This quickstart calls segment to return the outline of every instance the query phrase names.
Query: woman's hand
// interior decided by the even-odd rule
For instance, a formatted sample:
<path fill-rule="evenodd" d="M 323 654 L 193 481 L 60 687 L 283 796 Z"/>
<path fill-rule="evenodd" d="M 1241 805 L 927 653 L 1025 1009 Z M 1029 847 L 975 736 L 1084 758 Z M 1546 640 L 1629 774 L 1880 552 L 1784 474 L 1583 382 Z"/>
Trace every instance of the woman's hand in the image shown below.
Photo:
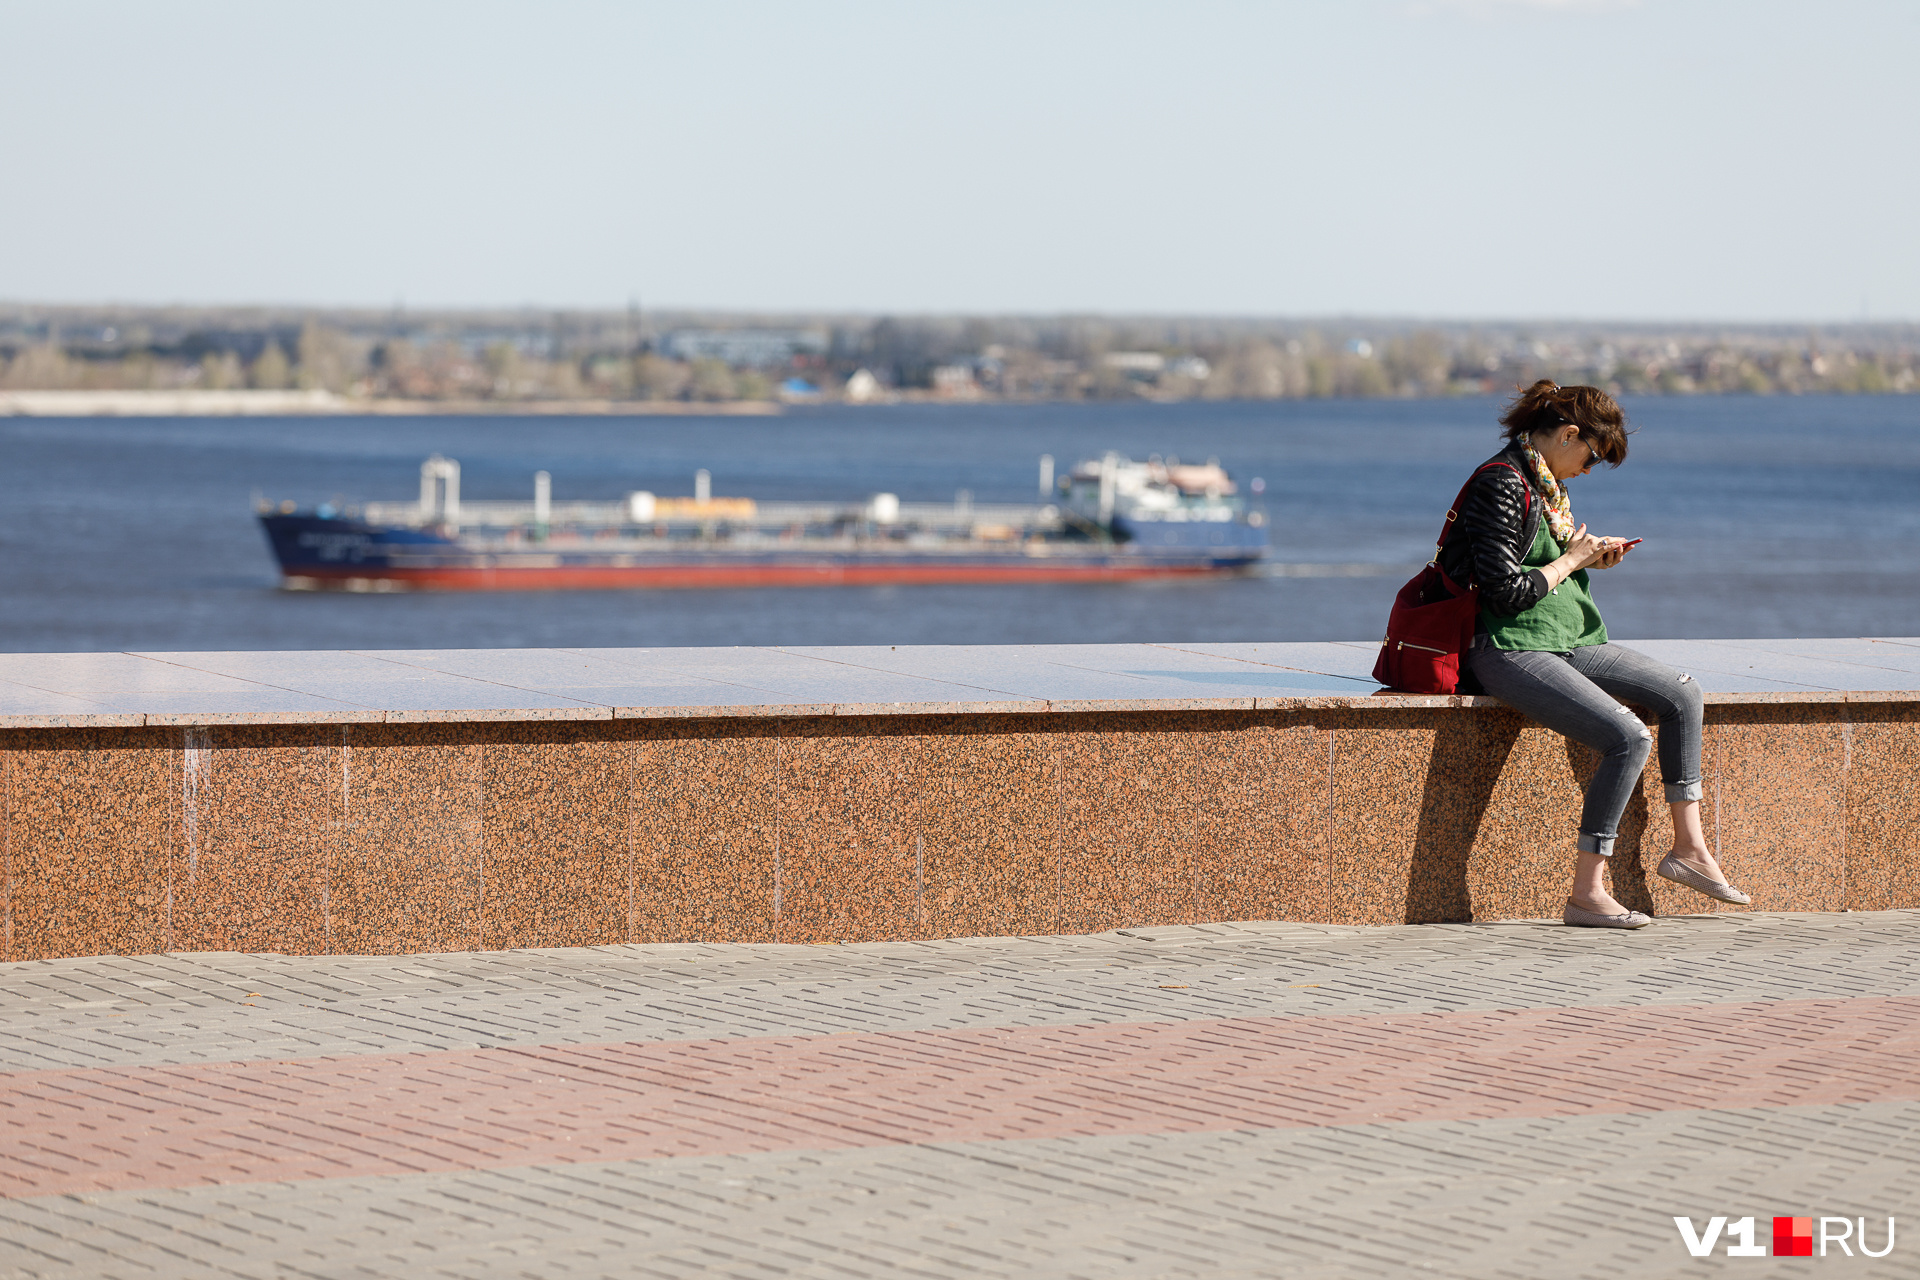
<path fill-rule="evenodd" d="M 1594 565 L 1605 568 L 1617 564 L 1627 549 L 1621 540 L 1601 537 L 1589 533 L 1587 525 L 1581 524 L 1564 548 L 1561 556 L 1542 569 L 1551 588 L 1556 588 L 1575 572 Z"/>
<path fill-rule="evenodd" d="M 1599 537 L 1588 532 L 1588 526 L 1583 523 L 1576 530 L 1572 538 L 1565 546 L 1560 560 L 1568 562 L 1568 573 L 1597 564 L 1607 567 L 1611 563 L 1617 563 L 1617 554 L 1610 563 L 1606 558 L 1611 554 L 1616 544 L 1614 540 Z"/>
<path fill-rule="evenodd" d="M 1593 565 L 1603 569 L 1609 569 L 1620 563 L 1628 549 L 1627 540 L 1615 536 L 1601 539 L 1604 546 L 1601 554 Z"/>

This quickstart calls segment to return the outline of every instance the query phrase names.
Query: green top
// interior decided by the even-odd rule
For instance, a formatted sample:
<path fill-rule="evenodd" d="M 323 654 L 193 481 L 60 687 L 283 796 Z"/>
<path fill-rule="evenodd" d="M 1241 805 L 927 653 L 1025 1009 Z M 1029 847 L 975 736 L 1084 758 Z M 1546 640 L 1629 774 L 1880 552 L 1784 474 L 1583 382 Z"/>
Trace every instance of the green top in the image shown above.
<path fill-rule="evenodd" d="M 1589 590 L 1587 571 L 1576 570 L 1565 582 L 1521 613 L 1501 616 L 1483 605 L 1480 616 L 1494 646 L 1500 650 L 1566 652 L 1576 648 L 1608 643 L 1606 628 Z M 1552 536 L 1545 519 L 1541 521 L 1532 547 L 1522 562 L 1525 568 L 1541 568 L 1558 557 L 1562 548 Z"/>

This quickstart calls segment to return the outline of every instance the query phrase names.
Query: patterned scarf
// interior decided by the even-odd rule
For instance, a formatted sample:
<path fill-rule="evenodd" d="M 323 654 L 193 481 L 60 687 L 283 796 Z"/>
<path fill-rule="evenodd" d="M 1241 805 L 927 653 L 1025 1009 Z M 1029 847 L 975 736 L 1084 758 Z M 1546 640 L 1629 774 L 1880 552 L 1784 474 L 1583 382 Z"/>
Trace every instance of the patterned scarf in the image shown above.
<path fill-rule="evenodd" d="M 1543 512 L 1551 534 L 1563 549 L 1571 541 L 1575 531 L 1569 495 L 1563 485 L 1528 440 L 1522 439 L 1524 454 L 1547 496 L 1547 501 Z"/>

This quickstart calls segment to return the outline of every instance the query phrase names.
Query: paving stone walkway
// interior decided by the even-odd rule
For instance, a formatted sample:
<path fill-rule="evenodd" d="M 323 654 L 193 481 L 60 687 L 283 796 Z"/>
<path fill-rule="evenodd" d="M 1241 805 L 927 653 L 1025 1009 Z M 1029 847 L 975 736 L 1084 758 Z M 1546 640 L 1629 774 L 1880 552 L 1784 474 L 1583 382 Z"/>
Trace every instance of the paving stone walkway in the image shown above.
<path fill-rule="evenodd" d="M 1161 927 L 1090 936 L 831 946 L 665 945 L 427 956 L 302 958 L 224 953 L 30 962 L 0 968 L 0 1277 L 1250 1277 L 1803 1275 L 1920 1276 L 1920 911 L 1823 915 L 1737 914 L 1667 918 L 1636 934 L 1582 931 L 1537 922 L 1369 929 L 1273 924 Z M 1673 1218 L 1751 1217 L 1765 1246 L 1776 1216 L 1860 1219 L 1878 1251 L 1890 1216 L 1909 1232 L 1885 1257 L 1767 1258 L 1691 1257 Z"/>

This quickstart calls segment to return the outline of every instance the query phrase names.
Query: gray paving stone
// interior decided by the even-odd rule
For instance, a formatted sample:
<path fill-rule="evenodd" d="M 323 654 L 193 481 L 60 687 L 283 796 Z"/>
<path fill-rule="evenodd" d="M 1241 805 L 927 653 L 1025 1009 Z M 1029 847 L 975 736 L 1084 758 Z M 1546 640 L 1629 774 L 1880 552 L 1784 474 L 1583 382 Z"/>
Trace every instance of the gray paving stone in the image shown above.
<path fill-rule="evenodd" d="M 1069 938 L 862 944 L 836 947 L 672 945 L 393 957 L 286 957 L 212 953 L 15 963 L 0 967 L 0 1070 L 247 1060 L 525 1044 L 557 1044 L 1112 1022 L 1599 1005 L 1685 1004 L 1920 994 L 1920 910 L 1822 916 L 1752 913 L 1669 918 L 1631 935 L 1530 924 L 1408 926 L 1367 930 L 1267 924 L 1172 927 Z"/>
<path fill-rule="evenodd" d="M 57 1280 L 86 1276 L 648 1276 L 1207 1277 L 1247 1275 L 1607 1277 L 1693 1273 L 1671 1216 L 1821 1214 L 1896 1218 L 1920 1193 L 1920 1102 L 1845 1107 L 1672 1113 L 924 1146 L 524 1168 L 484 1172 L 97 1194 L 0 1203 L 2 1276 Z M 1899 1249 L 1885 1261 L 1850 1260 L 1850 1276 L 1914 1275 L 1913 1253 Z M 1745 1265 L 1740 1274 L 1791 1275 L 1792 1262 Z"/>
<path fill-rule="evenodd" d="M 1706 1274 L 1681 1246 L 1672 1214 L 1902 1216 L 1920 1195 L 1920 1101 L 1860 1105 L 902 1146 L 54 1196 L 0 1201 L 0 1278 L 172 1277 L 1086 1277 L 1602 1277 Z M 1823 916 L 1743 914 L 1674 918 L 1628 936 L 1525 924 L 1356 929 L 1254 923 L 1144 929 L 1078 938 L 978 939 L 824 947 L 686 945 L 379 958 L 208 954 L 57 961 L 0 966 L 0 1070 L 405 1052 L 481 1044 L 624 1042 L 755 1035 L 1340 1014 L 1381 1019 L 1436 1010 L 1694 1004 L 1920 994 L 1920 911 Z M 1852 1276 L 1916 1275 L 1911 1246 L 1886 1259 L 1837 1262 Z M 1794 1260 L 1750 1260 L 1740 1275 L 1799 1275 Z"/>

